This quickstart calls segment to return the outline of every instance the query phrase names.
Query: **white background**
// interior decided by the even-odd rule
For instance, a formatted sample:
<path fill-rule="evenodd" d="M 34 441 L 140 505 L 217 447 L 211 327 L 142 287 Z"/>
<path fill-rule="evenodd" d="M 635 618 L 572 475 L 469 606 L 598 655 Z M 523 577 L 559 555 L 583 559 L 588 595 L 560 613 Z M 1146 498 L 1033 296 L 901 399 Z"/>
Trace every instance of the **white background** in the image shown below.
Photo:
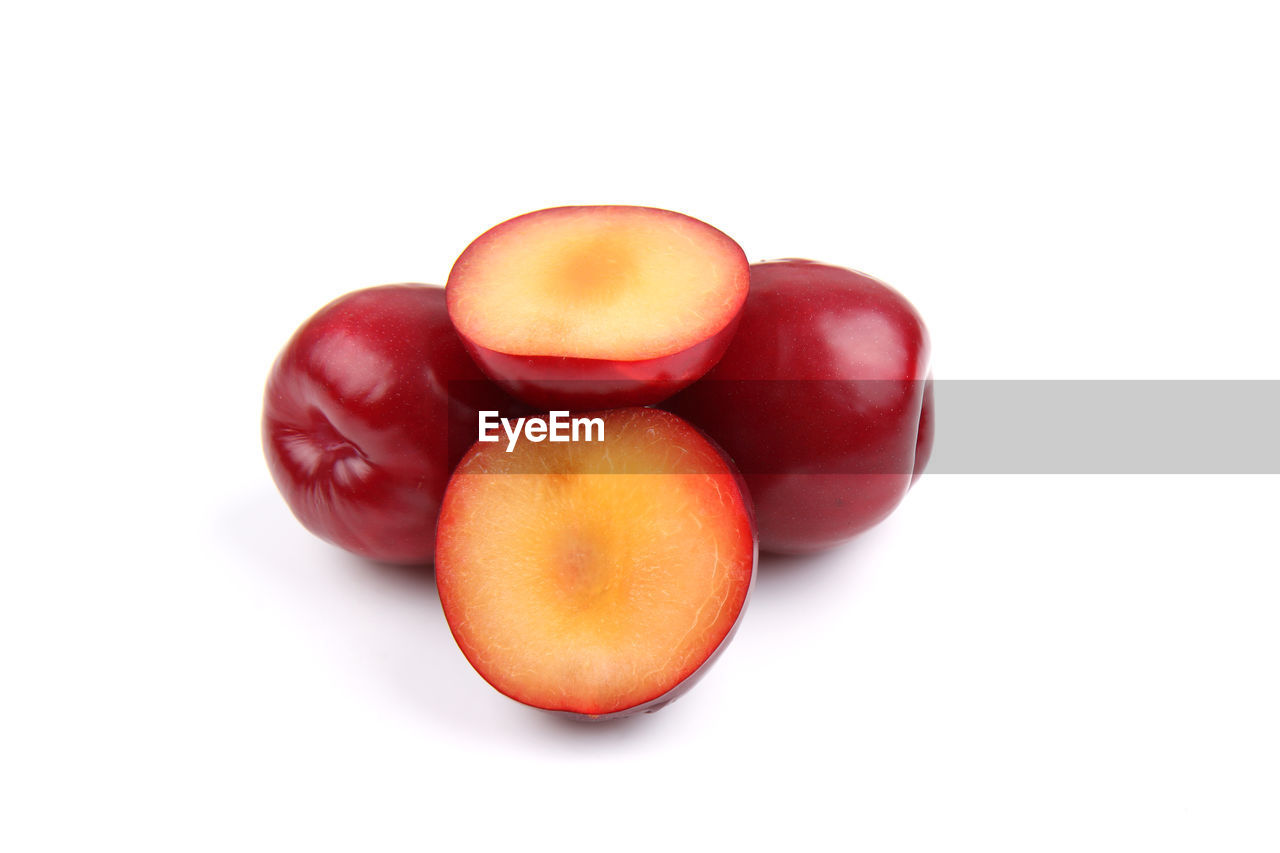
<path fill-rule="evenodd" d="M 961 850 L 1270 850 L 1280 848 L 1280 565 L 1274 531 L 1280 508 L 1276 477 L 926 477 L 890 520 L 852 544 L 813 560 L 766 561 L 736 642 L 695 690 L 659 714 L 592 728 L 560 721 L 505 700 L 473 673 L 451 641 L 432 585 L 381 571 L 315 540 L 295 523 L 269 481 L 257 440 L 261 389 L 270 362 L 293 328 L 321 304 L 349 289 L 397 280 L 440 282 L 468 240 L 509 215 L 563 203 L 620 202 L 668 207 L 708 220 L 737 238 L 752 259 L 799 255 L 856 267 L 889 281 L 913 299 L 931 325 L 939 378 L 1280 378 L 1276 325 L 1280 222 L 1277 18 L 1271 3 L 722 3 L 259 3 L 7 3 L 0 15 L 0 280 L 3 284 L 4 554 L 0 571 L 0 847 L 9 850 L 200 850 L 557 848 Z"/>

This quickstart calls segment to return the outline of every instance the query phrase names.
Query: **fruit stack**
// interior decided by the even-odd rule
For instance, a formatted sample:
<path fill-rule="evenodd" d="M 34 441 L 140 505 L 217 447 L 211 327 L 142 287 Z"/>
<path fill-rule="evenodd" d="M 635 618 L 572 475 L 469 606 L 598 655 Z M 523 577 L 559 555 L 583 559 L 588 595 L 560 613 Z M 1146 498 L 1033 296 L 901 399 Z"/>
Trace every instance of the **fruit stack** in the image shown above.
<path fill-rule="evenodd" d="M 633 206 L 575 206 L 543 210 L 510 219 L 480 236 L 457 258 L 445 287 L 390 285 L 351 292 L 322 308 L 295 332 L 271 369 L 265 396 L 262 436 L 270 472 L 293 512 L 309 530 L 333 544 L 376 561 L 434 565 L 441 602 L 454 637 L 470 664 L 500 692 L 531 706 L 592 720 L 656 710 L 688 687 L 730 640 L 753 583 L 758 550 L 804 554 L 837 545 L 889 515 L 924 468 L 931 449 L 933 427 L 928 335 L 916 310 L 882 282 L 848 269 L 798 259 L 749 264 L 739 244 L 705 222 L 671 211 Z"/>

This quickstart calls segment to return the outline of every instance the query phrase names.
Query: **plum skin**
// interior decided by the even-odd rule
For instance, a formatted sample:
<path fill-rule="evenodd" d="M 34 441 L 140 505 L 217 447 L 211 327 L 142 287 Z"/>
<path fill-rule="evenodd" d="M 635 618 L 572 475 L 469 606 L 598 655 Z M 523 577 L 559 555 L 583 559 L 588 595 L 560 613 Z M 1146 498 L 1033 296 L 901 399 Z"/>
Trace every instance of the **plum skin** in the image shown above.
<path fill-rule="evenodd" d="M 511 395 L 543 411 L 560 408 L 578 411 L 656 404 L 685 388 L 712 367 L 722 356 L 736 334 L 740 315 L 734 315 L 727 324 L 712 336 L 678 352 L 650 359 L 631 361 L 567 357 L 515 355 L 486 348 L 464 339 L 467 351 L 488 377 Z"/>
<path fill-rule="evenodd" d="M 313 534 L 348 551 L 381 562 L 412 565 L 431 563 L 434 558 L 436 519 L 448 477 L 475 433 L 480 408 L 512 413 L 523 409 L 486 379 L 470 359 L 449 320 L 443 288 L 417 284 L 394 284 L 363 289 L 342 296 L 320 309 L 297 329 L 271 367 L 265 390 L 261 430 L 264 452 L 271 476 L 294 515 Z"/>
<path fill-rule="evenodd" d="M 689 420 L 718 442 L 741 468 L 754 501 L 762 551 L 791 554 L 811 553 L 838 545 L 886 518 L 924 469 L 932 450 L 934 427 L 929 335 L 921 316 L 900 293 L 874 278 L 846 268 L 796 258 L 758 263 L 751 266 L 751 285 L 736 336 L 717 365 L 704 377 L 662 406 Z"/>

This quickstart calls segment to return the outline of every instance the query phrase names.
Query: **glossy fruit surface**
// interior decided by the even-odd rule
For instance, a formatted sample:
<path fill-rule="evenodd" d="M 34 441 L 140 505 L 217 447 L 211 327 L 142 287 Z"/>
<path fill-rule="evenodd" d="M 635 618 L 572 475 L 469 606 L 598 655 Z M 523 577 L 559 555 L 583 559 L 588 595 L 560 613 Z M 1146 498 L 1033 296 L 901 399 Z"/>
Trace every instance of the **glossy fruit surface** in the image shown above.
<path fill-rule="evenodd" d="M 509 453 L 501 443 L 477 443 L 460 463 L 449 484 L 440 517 L 436 575 L 443 610 L 459 646 L 472 666 L 497 690 L 530 706 L 592 719 L 658 709 L 688 687 L 726 643 L 737 624 L 755 575 L 756 543 L 749 500 L 733 466 L 714 445 L 682 419 L 658 409 L 630 408 L 589 414 L 602 420 L 603 442 L 522 443 Z"/>
<path fill-rule="evenodd" d="M 489 376 L 513 394 L 542 409 L 590 409 L 655 403 L 695 380 L 716 362 L 732 337 L 748 289 L 748 263 L 739 245 L 707 223 L 671 211 L 643 207 L 607 205 L 551 208 L 519 216 L 494 227 L 473 242 L 454 263 L 447 285 L 450 316 L 475 360 Z"/>
<path fill-rule="evenodd" d="M 933 440 L 932 388 L 929 339 L 922 318 L 903 296 L 882 282 L 847 268 L 788 258 L 751 266 L 751 287 L 737 335 L 715 368 L 664 406 L 690 420 L 720 444 L 743 472 L 755 505 L 762 549 L 782 553 L 807 553 L 837 545 L 887 517 L 928 462 Z"/>
<path fill-rule="evenodd" d="M 379 561 L 409 564 L 430 563 L 434 552 L 437 512 L 450 471 L 477 433 L 477 409 L 505 410 L 513 402 L 478 371 L 449 322 L 443 288 L 405 283 L 368 288 L 339 297 L 312 316 L 291 337 L 271 369 L 265 391 L 262 430 L 264 451 L 273 479 L 296 517 L 313 533 L 345 549 Z"/>

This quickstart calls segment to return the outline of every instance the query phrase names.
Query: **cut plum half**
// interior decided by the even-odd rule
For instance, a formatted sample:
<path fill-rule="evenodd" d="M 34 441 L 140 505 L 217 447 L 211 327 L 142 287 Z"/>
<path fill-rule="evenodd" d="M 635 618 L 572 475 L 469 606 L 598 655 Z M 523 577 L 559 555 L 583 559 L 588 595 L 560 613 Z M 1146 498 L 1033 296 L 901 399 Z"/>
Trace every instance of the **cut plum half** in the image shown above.
<path fill-rule="evenodd" d="M 590 414 L 603 422 L 603 441 L 558 443 L 522 441 L 509 453 L 503 443 L 478 443 L 467 453 L 449 482 L 438 524 L 436 577 L 445 616 L 462 652 L 479 674 L 500 692 L 530 706 L 592 719 L 656 710 L 684 691 L 727 643 L 739 619 L 754 579 L 757 549 L 752 509 L 739 475 L 719 449 L 683 419 L 657 409 L 631 408 Z"/>
<path fill-rule="evenodd" d="M 450 317 L 480 368 L 510 392 L 541 409 L 588 409 L 657 403 L 696 380 L 716 363 L 732 338 L 749 289 L 749 266 L 741 247 L 724 233 L 697 219 L 663 209 L 615 205 L 550 208 L 516 217 L 494 227 L 473 242 L 454 263 L 446 288 Z"/>

